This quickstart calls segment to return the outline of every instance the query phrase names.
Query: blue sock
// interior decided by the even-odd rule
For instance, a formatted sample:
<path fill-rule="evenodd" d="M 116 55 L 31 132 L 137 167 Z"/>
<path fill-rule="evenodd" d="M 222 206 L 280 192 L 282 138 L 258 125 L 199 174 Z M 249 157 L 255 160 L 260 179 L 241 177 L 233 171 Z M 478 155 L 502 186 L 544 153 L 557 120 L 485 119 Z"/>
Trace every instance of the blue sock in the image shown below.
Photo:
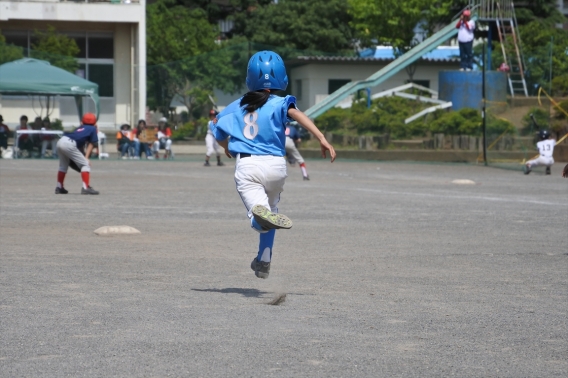
<path fill-rule="evenodd" d="M 275 228 L 265 233 L 260 234 L 259 250 L 257 258 L 257 261 L 271 262 L 272 251 L 275 235 Z"/>
<path fill-rule="evenodd" d="M 262 226 L 258 224 L 254 217 L 252 218 L 251 219 L 251 227 L 260 232 L 264 232 L 266 230 L 263 230 Z"/>

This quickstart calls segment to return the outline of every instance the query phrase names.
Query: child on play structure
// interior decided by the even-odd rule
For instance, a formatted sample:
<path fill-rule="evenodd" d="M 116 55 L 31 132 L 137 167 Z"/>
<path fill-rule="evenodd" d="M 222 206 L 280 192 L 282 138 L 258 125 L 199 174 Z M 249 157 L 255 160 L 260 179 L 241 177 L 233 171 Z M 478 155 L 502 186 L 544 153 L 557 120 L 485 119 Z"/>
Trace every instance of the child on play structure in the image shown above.
<path fill-rule="evenodd" d="M 288 229 L 292 227 L 292 221 L 287 217 L 278 213 L 277 205 L 287 176 L 285 153 L 285 123 L 294 120 L 309 131 L 319 140 L 323 158 L 329 150 L 332 163 L 336 157 L 334 149 L 326 140 L 324 136 L 310 119 L 296 107 L 296 99 L 292 96 L 281 97 L 274 95 L 274 91 L 285 90 L 288 84 L 288 79 L 282 58 L 273 51 L 261 51 L 251 57 L 248 64 L 246 82 L 249 92 L 231 104 L 221 112 L 213 123 L 212 131 L 219 144 L 224 148 L 228 157 L 237 159 L 235 173 L 236 188 L 247 210 L 252 228 L 261 234 L 258 253 L 251 263 L 251 268 L 259 278 L 268 278 L 276 229 Z"/>

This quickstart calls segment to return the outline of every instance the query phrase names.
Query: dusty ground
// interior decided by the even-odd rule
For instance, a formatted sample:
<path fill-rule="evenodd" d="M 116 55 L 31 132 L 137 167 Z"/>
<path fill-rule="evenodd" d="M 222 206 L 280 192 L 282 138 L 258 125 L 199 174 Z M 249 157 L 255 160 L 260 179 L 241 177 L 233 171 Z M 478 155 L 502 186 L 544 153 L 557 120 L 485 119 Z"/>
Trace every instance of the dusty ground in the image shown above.
<path fill-rule="evenodd" d="M 553 176 L 544 176 L 542 169 L 526 177 L 517 171 L 455 164 L 433 164 L 307 161 L 312 180 L 303 182 L 298 167 L 290 168 L 280 208 L 295 221 L 292 231 L 278 231 L 270 279 L 258 280 L 249 267 L 257 246 L 257 235 L 248 228 L 244 208 L 234 188 L 232 166 L 203 168 L 198 157 L 170 162 L 130 161 L 93 161 L 92 185 L 101 192 L 101 196 L 81 196 L 79 175 L 71 171 L 65 183 L 71 194 L 54 196 L 56 161 L 0 161 L 0 377 L 165 377 L 216 377 L 239 376 L 309 377 L 554 377 L 568 376 L 568 180 L 560 178 L 560 165 L 553 167 Z M 138 228 L 143 234 L 136 236 L 98 237 L 92 232 L 100 226 L 125 224 Z M 281 305 L 266 304 L 282 292 L 288 295 Z M 472 179 L 477 185 L 454 185 L 453 179 Z"/>

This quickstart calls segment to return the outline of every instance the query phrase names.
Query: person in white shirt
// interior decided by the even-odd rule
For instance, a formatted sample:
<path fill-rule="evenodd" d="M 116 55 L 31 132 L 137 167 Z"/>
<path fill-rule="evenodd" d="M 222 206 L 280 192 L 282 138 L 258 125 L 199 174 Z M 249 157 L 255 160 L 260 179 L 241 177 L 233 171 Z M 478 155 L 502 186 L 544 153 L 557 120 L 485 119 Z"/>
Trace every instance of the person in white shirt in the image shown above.
<path fill-rule="evenodd" d="M 524 173 L 529 174 L 533 167 L 537 166 L 542 165 L 546 166 L 546 174 L 549 175 L 551 174 L 551 167 L 554 163 L 553 154 L 554 148 L 556 143 L 554 139 L 550 139 L 551 135 L 548 131 L 544 130 L 539 133 L 540 140 L 537 144 L 537 148 L 539 152 L 540 156 L 535 159 L 526 162 Z"/>
<path fill-rule="evenodd" d="M 456 28 L 459 29 L 458 34 L 458 39 L 460 54 L 460 70 L 464 71 L 465 70 L 469 71 L 473 69 L 473 41 L 474 37 L 475 21 L 471 20 L 470 21 L 471 13 L 469 10 L 465 10 L 460 17 L 460 19 L 456 25 Z"/>

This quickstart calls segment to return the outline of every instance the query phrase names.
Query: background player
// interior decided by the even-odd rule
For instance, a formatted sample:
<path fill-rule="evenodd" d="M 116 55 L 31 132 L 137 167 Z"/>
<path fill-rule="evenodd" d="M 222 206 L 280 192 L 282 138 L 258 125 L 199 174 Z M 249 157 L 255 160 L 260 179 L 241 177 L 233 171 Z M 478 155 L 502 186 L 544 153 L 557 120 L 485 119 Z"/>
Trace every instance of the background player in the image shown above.
<path fill-rule="evenodd" d="M 548 131 L 544 130 L 539 133 L 540 140 L 537 144 L 537 148 L 540 154 L 538 158 L 531 160 L 527 161 L 525 165 L 524 173 L 528 175 L 531 171 L 533 166 L 546 165 L 546 174 L 549 175 L 551 174 L 551 166 L 554 164 L 553 153 L 556 141 L 554 139 L 550 139 L 551 135 Z"/>
<path fill-rule="evenodd" d="M 292 227 L 291 219 L 278 213 L 277 205 L 287 176 L 285 154 L 285 124 L 293 119 L 309 131 L 319 140 L 323 157 L 329 150 L 332 163 L 336 156 L 334 149 L 326 140 L 324 136 L 307 116 L 296 109 L 296 100 L 294 96 L 279 97 L 271 93 L 277 90 L 285 90 L 288 84 L 288 79 L 282 57 L 271 51 L 262 51 L 253 55 L 248 63 L 246 83 L 249 92 L 223 110 L 219 115 L 213 131 L 215 137 L 225 149 L 227 156 L 237 158 L 235 173 L 236 188 L 247 210 L 252 228 L 260 233 L 260 239 L 258 253 L 250 265 L 258 278 L 267 278 L 269 274 L 275 230 L 279 228 L 287 229 Z"/>
<path fill-rule="evenodd" d="M 568 163 L 564 168 L 562 174 L 562 175 L 564 178 L 568 178 Z"/>
<path fill-rule="evenodd" d="M 287 123 L 285 133 L 286 137 L 285 148 L 288 158 L 290 162 L 298 162 L 302 172 L 303 180 L 309 180 L 309 176 L 307 172 L 306 166 L 303 158 L 297 149 L 296 144 L 297 143 L 301 142 L 298 132 L 295 127 L 291 126 L 290 123 Z"/>
<path fill-rule="evenodd" d="M 214 136 L 212 130 L 214 126 L 213 121 L 217 115 L 216 111 L 212 109 L 209 113 L 210 120 L 208 123 L 207 134 L 205 139 L 207 151 L 206 152 L 205 162 L 204 166 L 210 166 L 209 160 L 211 155 L 215 152 L 217 159 L 217 166 L 222 166 L 224 165 L 221 160 L 219 149 L 219 145 Z"/>
<path fill-rule="evenodd" d="M 98 140 L 95 114 L 90 113 L 83 114 L 81 126 L 72 132 L 64 134 L 59 140 L 57 144 L 57 150 L 59 157 L 59 169 L 57 177 L 57 186 L 55 190 L 55 194 L 67 194 L 68 192 L 64 187 L 64 180 L 69 166 L 71 165 L 73 169 L 80 171 L 83 183 L 81 194 L 92 195 L 96 195 L 100 194 L 89 185 L 90 177 L 90 165 L 89 158 L 94 147 L 98 145 Z M 87 146 L 85 155 L 83 155 L 83 150 L 86 143 Z"/>

